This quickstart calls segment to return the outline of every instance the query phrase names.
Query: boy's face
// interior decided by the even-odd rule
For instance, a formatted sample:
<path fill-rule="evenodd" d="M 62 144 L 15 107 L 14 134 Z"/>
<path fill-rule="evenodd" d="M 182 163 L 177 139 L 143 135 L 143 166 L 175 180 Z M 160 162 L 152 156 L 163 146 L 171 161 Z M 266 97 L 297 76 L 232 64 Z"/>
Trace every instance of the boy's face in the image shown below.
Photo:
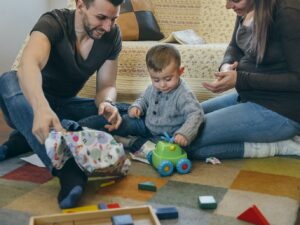
<path fill-rule="evenodd" d="M 179 67 L 172 61 L 169 65 L 164 68 L 161 72 L 157 72 L 151 69 L 148 69 L 153 86 L 159 91 L 166 93 L 178 87 L 180 77 L 183 72 L 184 68 L 183 67 Z"/>

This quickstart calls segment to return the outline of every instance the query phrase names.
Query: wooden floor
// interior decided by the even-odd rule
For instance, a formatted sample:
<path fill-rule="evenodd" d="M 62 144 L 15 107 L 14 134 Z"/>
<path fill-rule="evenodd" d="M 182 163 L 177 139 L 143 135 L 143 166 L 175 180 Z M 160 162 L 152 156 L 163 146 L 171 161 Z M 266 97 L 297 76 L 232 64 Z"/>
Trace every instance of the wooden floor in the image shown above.
<path fill-rule="evenodd" d="M 13 130 L 9 127 L 8 127 L 3 117 L 2 111 L 0 111 L 0 144 L 1 144 L 5 141 L 6 141 L 9 135 L 9 133 Z"/>

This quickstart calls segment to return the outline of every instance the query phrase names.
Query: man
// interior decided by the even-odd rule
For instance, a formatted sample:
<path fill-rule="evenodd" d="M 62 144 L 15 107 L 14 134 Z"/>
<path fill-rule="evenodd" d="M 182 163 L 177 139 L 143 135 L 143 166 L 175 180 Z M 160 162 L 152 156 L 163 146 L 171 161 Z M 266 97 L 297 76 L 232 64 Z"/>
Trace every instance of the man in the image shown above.
<path fill-rule="evenodd" d="M 77 121 L 88 116 L 98 114 L 103 115 L 110 123 L 106 128 L 111 131 L 118 128 L 121 122 L 121 118 L 117 109 L 112 102 L 116 100 L 116 92 L 117 58 L 121 48 L 121 40 L 119 28 L 114 25 L 119 13 L 122 0 L 76 0 L 76 10 L 56 10 L 43 14 L 32 30 L 29 41 L 23 53 L 18 72 L 13 71 L 3 74 L 0 78 L 0 102 L 3 113 L 8 124 L 23 135 L 30 146 L 52 173 L 59 178 L 61 189 L 58 195 L 58 201 L 61 208 L 69 208 L 74 206 L 81 196 L 87 181 L 87 177 L 79 168 L 73 159 L 68 161 L 61 170 L 56 170 L 52 165 L 46 153 L 44 143 L 51 129 L 58 131 L 65 131 L 60 122 L 61 119 L 69 119 Z M 97 70 L 96 99 L 84 99 L 75 97 L 87 80 Z M 3 159 L 6 153 L 13 150 L 6 147 L 5 152 L 1 145 Z"/>

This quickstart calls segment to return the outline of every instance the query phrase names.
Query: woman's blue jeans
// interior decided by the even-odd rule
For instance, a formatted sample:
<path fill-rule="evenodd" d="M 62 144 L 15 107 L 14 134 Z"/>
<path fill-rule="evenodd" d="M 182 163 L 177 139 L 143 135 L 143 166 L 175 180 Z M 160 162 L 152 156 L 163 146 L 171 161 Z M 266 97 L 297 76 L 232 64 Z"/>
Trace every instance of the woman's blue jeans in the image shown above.
<path fill-rule="evenodd" d="M 212 156 L 222 159 L 227 158 L 242 158 L 244 154 L 244 142 L 274 142 L 291 138 L 300 133 L 300 124 L 257 104 L 250 102 L 246 102 L 244 103 L 238 102 L 238 94 L 233 92 L 202 102 L 201 104 L 204 110 L 205 116 L 205 121 L 203 129 L 187 149 L 190 157 L 194 159 L 203 159 Z"/>
<path fill-rule="evenodd" d="M 291 138 L 300 133 L 300 124 L 291 120 L 259 105 L 251 102 L 241 103 L 237 101 L 238 97 L 237 92 L 226 94 L 201 103 L 205 113 L 205 122 L 203 128 L 199 133 L 195 140 L 189 146 L 185 148 L 191 159 L 204 159 L 213 156 L 221 159 L 238 158 L 242 158 L 244 154 L 244 142 L 274 142 Z M 128 118 L 128 115 L 125 115 L 119 130 L 113 132 L 113 134 L 124 136 L 131 135 L 141 137 L 133 147 L 138 148 L 149 139 L 153 139 L 157 141 L 158 137 L 153 137 L 150 132 L 146 127 L 143 118 L 139 119 Z M 78 122 L 83 126 L 87 126 L 95 129 L 99 129 L 103 126 L 101 117 L 93 116 Z M 134 151 L 139 149 L 130 149 Z"/>
<path fill-rule="evenodd" d="M 46 153 L 45 146 L 39 143 L 38 141 L 32 133 L 33 117 L 33 113 L 32 108 L 23 94 L 20 88 L 17 76 L 15 71 L 11 71 L 0 76 L 0 104 L 6 121 L 9 126 L 19 131 L 26 139 L 28 143 L 50 171 L 52 170 L 52 165 L 50 160 Z M 76 121 L 94 115 L 98 115 L 98 110 L 95 104 L 94 99 L 74 97 L 67 98 L 57 97 L 45 94 L 46 97 L 53 111 L 56 113 L 60 120 L 67 119 Z M 128 104 L 119 104 L 117 106 L 120 112 L 127 112 Z"/>

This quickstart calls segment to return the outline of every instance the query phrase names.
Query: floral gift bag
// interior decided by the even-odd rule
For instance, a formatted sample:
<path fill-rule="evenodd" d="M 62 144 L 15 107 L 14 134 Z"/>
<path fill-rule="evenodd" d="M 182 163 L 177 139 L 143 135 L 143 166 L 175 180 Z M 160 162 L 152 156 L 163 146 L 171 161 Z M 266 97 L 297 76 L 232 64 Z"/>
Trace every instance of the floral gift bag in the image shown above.
<path fill-rule="evenodd" d="M 66 161 L 71 157 L 73 157 L 80 168 L 89 176 L 125 176 L 128 172 L 130 164 L 130 160 L 126 158 L 125 152 L 122 144 L 116 142 L 112 136 L 105 132 L 84 128 L 80 131 L 70 131 L 63 133 L 61 132 L 51 131 L 45 143 L 47 153 L 52 162 L 53 166 L 57 169 L 61 169 Z"/>

